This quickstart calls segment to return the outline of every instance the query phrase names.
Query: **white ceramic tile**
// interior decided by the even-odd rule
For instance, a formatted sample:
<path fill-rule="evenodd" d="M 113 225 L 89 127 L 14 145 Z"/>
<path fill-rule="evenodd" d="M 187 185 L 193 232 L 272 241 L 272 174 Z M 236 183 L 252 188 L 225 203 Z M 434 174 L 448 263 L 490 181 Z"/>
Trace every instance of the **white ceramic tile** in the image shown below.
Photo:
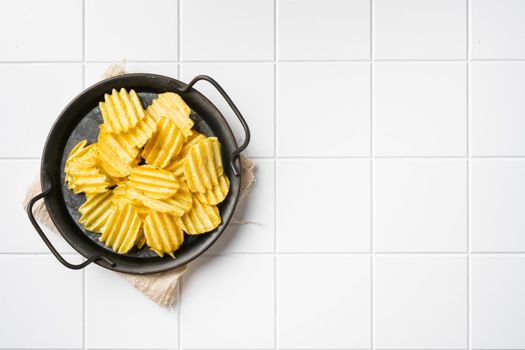
<path fill-rule="evenodd" d="M 491 251 L 506 252 L 525 251 L 525 223 L 523 219 L 523 209 L 525 205 L 525 159 L 473 159 L 471 165 L 471 199 L 470 203 L 471 217 L 471 245 L 473 251 Z"/>
<path fill-rule="evenodd" d="M 278 318 L 278 343 L 282 349 L 314 349 L 370 348 L 370 309 L 371 305 L 370 292 L 370 257 L 362 255 L 300 255 L 282 255 L 278 257 L 278 278 L 277 282 Z"/>
<path fill-rule="evenodd" d="M 47 1 L 31 0 L 1 0 L 0 6 L 0 61 L 23 61 L 82 60 L 82 0 L 51 0 Z"/>
<path fill-rule="evenodd" d="M 368 251 L 370 247 L 370 164 L 368 160 L 279 160 L 277 170 L 277 239 L 279 252 L 333 252 Z"/>
<path fill-rule="evenodd" d="M 183 60 L 274 60 L 274 7 L 273 0 L 257 0 L 253 1 L 235 0 L 225 0 L 221 1 L 209 0 L 181 0 L 182 24 L 182 33 L 181 54 Z"/>
<path fill-rule="evenodd" d="M 256 159 L 254 161 L 256 166 L 255 171 L 256 182 L 246 195 L 245 199 L 241 203 L 238 207 L 233 218 L 228 227 L 221 237 L 212 247 L 209 252 L 216 254 L 226 252 L 231 253 L 274 252 L 274 190 L 275 186 L 274 175 L 274 160 L 268 160 Z"/>
<path fill-rule="evenodd" d="M 375 58 L 384 59 L 462 59 L 466 57 L 467 47 L 467 0 L 378 0 L 374 2 L 375 46 Z"/>
<path fill-rule="evenodd" d="M 523 19 L 525 15 L 525 2 L 518 0 L 471 0 L 471 33 L 472 57 L 494 59 L 500 58 L 507 59 L 525 58 L 525 47 L 523 43 L 525 40 L 525 22 Z"/>
<path fill-rule="evenodd" d="M 278 0 L 278 31 L 279 58 L 300 60 L 309 59 L 368 59 L 370 55 L 370 0 L 330 0 L 321 2 L 316 0 Z"/>
<path fill-rule="evenodd" d="M 177 2 L 170 0 L 151 0 L 146 3 L 139 0 L 115 0 L 111 1 L 97 0 L 86 0 L 85 14 L 86 22 L 85 32 L 86 48 L 86 60 L 120 60 L 124 58 L 135 60 L 178 60 L 178 15 Z"/>
<path fill-rule="evenodd" d="M 465 251 L 467 239 L 467 160 L 433 159 L 379 159 L 374 162 L 374 250 L 379 251 L 407 251 L 411 252 L 444 251 Z"/>
<path fill-rule="evenodd" d="M 129 73 L 151 73 L 164 75 L 175 78 L 178 78 L 178 63 L 145 63 L 127 62 L 125 65 L 125 70 Z M 104 74 L 111 64 L 112 63 L 85 63 L 85 86 L 86 88 L 102 80 Z"/>
<path fill-rule="evenodd" d="M 525 334 L 523 330 L 525 319 L 525 278 L 523 272 L 525 268 L 525 256 L 497 255 L 493 256 L 489 255 L 477 256 L 471 256 L 471 288 L 472 302 L 471 307 L 472 347 L 476 349 L 516 349 L 525 347 Z"/>
<path fill-rule="evenodd" d="M 9 84 L 0 84 L 0 95 L 4 101 L 9 101 L 4 103 L 0 115 L 0 123 L 3 129 L 9 132 L 3 132 L 0 141 L 0 157 L 8 157 L 36 157 L 41 156 L 45 139 L 53 123 L 61 112 L 73 97 L 81 91 L 82 85 L 82 64 L 1 64 L 0 73 L 3 82 L 8 80 Z M 28 97 L 28 87 L 35 92 Z"/>
<path fill-rule="evenodd" d="M 252 134 L 252 138 L 247 151 L 247 155 L 270 157 L 274 155 L 274 65 L 265 63 L 183 63 L 181 67 L 181 81 L 188 82 L 198 75 L 203 74 L 211 76 L 220 84 L 234 102 L 248 123 Z M 231 127 L 239 144 L 244 140 L 244 132 L 237 118 L 219 93 L 209 84 L 205 82 L 198 82 L 195 87 L 213 102 L 223 114 Z"/>
<path fill-rule="evenodd" d="M 82 272 L 70 270 L 60 264 L 51 254 L 38 256 L 0 255 L 0 273 L 2 277 L 2 285 L 0 292 L 0 348 L 82 348 Z M 80 262 L 79 256 L 69 254 L 66 258 L 76 263 Z"/>
<path fill-rule="evenodd" d="M 380 255 L 375 257 L 374 270 L 374 331 L 376 348 L 399 349 L 455 349 L 467 347 L 467 259 L 463 256 L 429 255 Z"/>
<path fill-rule="evenodd" d="M 3 220 L 3 238 L 0 247 L 0 252 L 22 252 L 26 253 L 35 252 L 50 252 L 31 224 L 25 210 L 22 205 L 27 189 L 33 180 L 39 175 L 40 167 L 40 160 L 0 160 L 0 193 L 9 200 L 0 203 L 0 210 Z M 64 252 L 75 252 L 57 233 L 44 229 L 47 236 L 59 251 Z"/>
<path fill-rule="evenodd" d="M 525 155 L 525 139 L 522 134 L 525 129 L 525 98 L 525 62 L 501 62 L 497 63 L 483 62 L 471 63 L 471 147 L 473 155 Z"/>
<path fill-rule="evenodd" d="M 375 67 L 375 100 L 374 130 L 375 136 L 375 154 L 385 156 L 403 155 L 412 156 L 451 156 L 466 155 L 466 133 L 467 121 L 466 112 L 466 64 L 460 63 L 426 63 L 418 62 L 398 63 L 378 63 Z"/>
<path fill-rule="evenodd" d="M 86 270 L 86 315 L 85 319 L 86 325 L 86 347 L 90 349 L 139 349 L 143 348 L 154 349 L 163 349 L 176 348 L 178 341 L 178 311 L 175 304 L 175 308 L 163 309 L 132 287 L 122 276 L 93 264 Z"/>
<path fill-rule="evenodd" d="M 250 255 L 236 254 L 227 256 L 205 257 L 200 258 L 190 265 L 190 269 L 183 277 L 181 304 L 181 347 L 185 349 L 254 349 L 273 348 L 274 340 L 274 257 L 270 255 Z"/>
<path fill-rule="evenodd" d="M 370 68 L 368 63 L 289 63 L 278 65 L 278 95 L 277 99 L 278 107 L 278 153 L 283 156 L 369 156 L 370 136 Z"/>
<path fill-rule="evenodd" d="M 467 51 L 467 0 L 377 0 L 374 4 L 375 58 L 384 59 L 461 59 L 466 57 Z"/>

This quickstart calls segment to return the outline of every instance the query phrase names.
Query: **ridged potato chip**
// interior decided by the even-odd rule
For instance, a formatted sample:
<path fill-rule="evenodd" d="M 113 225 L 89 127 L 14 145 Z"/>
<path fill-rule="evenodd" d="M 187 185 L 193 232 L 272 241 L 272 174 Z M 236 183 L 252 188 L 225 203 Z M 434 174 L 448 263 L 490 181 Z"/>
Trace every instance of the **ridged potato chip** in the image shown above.
<path fill-rule="evenodd" d="M 157 129 L 150 140 L 146 144 L 142 153 L 142 157 L 144 158 L 146 163 L 154 166 L 158 168 L 164 168 L 170 163 L 173 158 L 175 158 L 182 148 L 185 138 L 174 122 L 167 118 L 161 117 L 157 123 Z"/>
<path fill-rule="evenodd" d="M 129 177 L 128 187 L 139 191 L 150 198 L 159 199 L 164 199 L 172 197 L 176 193 L 180 186 L 179 182 L 176 178 L 174 174 L 168 171 L 156 168 L 150 165 L 144 165 L 133 168 Z"/>
<path fill-rule="evenodd" d="M 170 214 L 174 216 L 179 217 L 183 215 L 190 210 L 193 200 L 191 193 L 182 189 L 179 190 L 173 197 L 165 199 L 154 199 L 132 189 L 127 189 L 127 197 L 132 200 L 140 203 L 140 205 L 155 211 Z"/>
<path fill-rule="evenodd" d="M 225 173 L 219 177 L 219 183 L 213 186 L 212 189 L 204 193 L 198 193 L 200 192 L 194 193 L 196 197 L 201 203 L 211 205 L 216 205 L 222 202 L 226 197 L 229 191 L 230 182 Z"/>
<path fill-rule="evenodd" d="M 142 221 L 136 208 L 128 203 L 114 206 L 110 215 L 107 220 L 106 224 L 99 239 L 115 251 L 122 254 L 127 252 L 132 249 L 140 234 L 142 226 Z"/>
<path fill-rule="evenodd" d="M 85 139 L 77 143 L 72 149 L 68 155 L 67 160 L 68 161 L 70 161 L 76 158 L 79 154 L 85 147 L 87 143 L 87 140 Z"/>
<path fill-rule="evenodd" d="M 191 136 L 191 130 L 194 124 L 193 120 L 190 117 L 191 109 L 182 99 L 179 95 L 171 92 L 168 92 L 159 94 L 157 98 L 153 100 L 150 106 L 148 106 L 147 111 L 157 120 L 162 117 L 166 117 L 173 121 L 185 136 L 186 137 Z"/>
<path fill-rule="evenodd" d="M 108 177 L 103 173 L 99 167 L 97 158 L 95 144 L 93 144 L 81 149 L 77 149 L 72 159 L 66 160 L 65 169 L 65 179 L 68 184 L 68 187 L 76 194 L 83 192 L 86 193 L 101 193 L 106 191 L 110 184 Z"/>
<path fill-rule="evenodd" d="M 147 113 L 146 113 L 145 117 L 138 122 L 136 126 L 129 130 L 115 135 L 118 137 L 123 139 L 122 142 L 128 144 L 132 144 L 138 148 L 142 148 L 155 132 L 157 127 L 157 121 Z"/>
<path fill-rule="evenodd" d="M 161 257 L 166 253 L 173 256 L 173 252 L 181 246 L 184 240 L 184 235 L 182 230 L 176 225 L 176 218 L 171 215 L 154 211 L 150 211 L 144 221 L 144 233 L 147 245 Z"/>
<path fill-rule="evenodd" d="M 136 161 L 139 154 L 139 148 L 127 140 L 119 137 L 114 134 L 107 132 L 104 126 L 101 126 L 97 144 L 98 158 L 103 169 L 112 177 L 127 177 L 131 172 L 133 163 Z"/>
<path fill-rule="evenodd" d="M 113 89 L 111 95 L 107 94 L 104 95 L 105 102 L 100 102 L 99 106 L 104 122 L 107 131 L 111 133 L 118 133 L 125 132 L 136 126 L 139 121 L 145 117 L 145 112 L 139 98 L 133 89 L 128 93 L 123 87 L 118 93 L 116 89 Z"/>
<path fill-rule="evenodd" d="M 79 211 L 82 215 L 78 221 L 83 224 L 86 229 L 99 234 L 105 225 L 112 210 L 113 200 L 112 202 L 113 192 L 111 191 L 106 191 L 102 193 L 92 194 L 86 194 L 86 200 L 81 207 L 80 205 Z"/>
<path fill-rule="evenodd" d="M 173 172 L 177 178 L 184 178 L 184 162 L 187 155 L 192 146 L 197 143 L 207 138 L 202 134 L 192 130 L 192 133 L 183 146 L 181 150 L 175 159 L 166 167 L 163 169 Z"/>
<path fill-rule="evenodd" d="M 219 183 L 219 178 L 223 173 L 223 168 L 221 156 L 220 143 L 216 137 L 210 137 L 193 145 L 190 149 L 184 161 L 184 177 L 191 191 L 196 192 L 205 193 Z"/>
<path fill-rule="evenodd" d="M 99 169 L 95 168 L 89 168 L 85 169 L 78 169 L 72 170 L 71 175 L 70 187 L 76 195 L 83 192 L 87 194 L 96 193 L 101 193 L 106 191 L 110 184 L 106 175 L 102 174 Z"/>
<path fill-rule="evenodd" d="M 183 216 L 177 219 L 177 225 L 185 232 L 190 235 L 196 235 L 208 232 L 219 226 L 221 222 L 221 217 L 217 206 L 213 205 L 213 206 L 201 203 L 195 196 L 193 199 L 193 204 L 190 210 Z"/>

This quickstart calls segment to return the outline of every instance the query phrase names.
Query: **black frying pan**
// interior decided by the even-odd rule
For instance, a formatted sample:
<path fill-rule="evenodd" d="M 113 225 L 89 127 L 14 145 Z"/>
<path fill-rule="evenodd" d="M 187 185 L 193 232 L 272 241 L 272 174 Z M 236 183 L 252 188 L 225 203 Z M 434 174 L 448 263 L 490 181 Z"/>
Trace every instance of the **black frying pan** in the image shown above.
<path fill-rule="evenodd" d="M 49 249 L 64 266 L 73 269 L 81 269 L 93 262 L 103 267 L 116 271 L 140 274 L 159 272 L 179 267 L 188 263 L 203 253 L 218 239 L 230 220 L 237 205 L 240 189 L 240 180 L 239 155 L 248 145 L 250 138 L 250 131 L 242 115 L 225 92 L 216 81 L 207 76 L 197 76 L 187 85 L 177 80 L 165 76 L 139 73 L 123 75 L 105 80 L 89 88 L 76 97 L 62 112 L 52 127 L 45 144 L 41 162 L 41 181 L 43 192 L 32 199 L 27 208 L 29 219 Z M 78 209 L 85 199 L 84 195 L 75 195 L 66 186 L 64 180 L 64 166 L 67 156 L 74 145 L 79 141 L 87 138 L 89 143 L 96 142 L 102 119 L 98 105 L 105 93 L 111 93 L 112 88 L 123 88 L 136 90 L 145 108 L 160 93 L 169 91 L 178 93 L 192 109 L 191 117 L 195 122 L 195 129 L 208 136 L 216 136 L 221 141 L 224 170 L 231 182 L 230 191 L 225 200 L 219 205 L 222 221 L 219 227 L 209 233 L 195 236 L 186 235 L 184 243 L 176 252 L 176 260 L 168 256 L 160 258 L 146 246 L 139 250 L 135 248 L 127 254 L 117 254 L 98 240 L 99 234 L 88 231 L 78 222 L 79 216 Z M 87 260 L 77 265 L 69 263 L 57 252 L 35 220 L 32 209 L 36 201 L 44 197 L 46 207 L 55 226 L 68 243 Z M 216 88 L 234 111 L 245 131 L 245 139 L 242 145 L 238 146 L 230 127 L 218 109 L 204 96 L 192 87 L 199 80 L 205 80 Z"/>

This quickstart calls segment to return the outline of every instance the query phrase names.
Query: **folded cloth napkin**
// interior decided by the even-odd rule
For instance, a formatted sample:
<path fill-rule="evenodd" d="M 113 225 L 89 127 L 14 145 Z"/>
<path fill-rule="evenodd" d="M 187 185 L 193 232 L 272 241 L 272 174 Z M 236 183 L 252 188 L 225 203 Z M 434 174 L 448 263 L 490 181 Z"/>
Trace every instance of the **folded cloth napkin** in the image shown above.
<path fill-rule="evenodd" d="M 187 265 L 177 269 L 155 274 L 141 275 L 122 273 L 118 273 L 122 276 L 132 285 L 150 299 L 163 308 L 171 306 L 175 300 L 177 293 L 177 286 L 180 278 L 187 269 Z M 251 186 L 254 184 L 255 180 L 254 172 L 255 166 L 251 160 L 241 155 L 241 184 L 239 204 L 242 205 L 243 199 Z M 36 202 L 33 208 L 34 216 L 39 223 L 54 232 L 58 233 L 53 223 L 48 214 L 43 200 Z M 30 199 L 42 192 L 39 175 L 28 188 L 26 194 L 23 204 L 25 209 Z M 109 66 L 103 78 L 125 74 L 125 63 L 115 64 Z"/>

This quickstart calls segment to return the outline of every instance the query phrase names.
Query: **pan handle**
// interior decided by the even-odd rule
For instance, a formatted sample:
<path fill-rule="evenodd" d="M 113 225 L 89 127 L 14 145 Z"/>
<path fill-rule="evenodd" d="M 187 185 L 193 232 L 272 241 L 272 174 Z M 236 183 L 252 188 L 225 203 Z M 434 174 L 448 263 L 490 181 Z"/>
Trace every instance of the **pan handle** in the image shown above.
<path fill-rule="evenodd" d="M 65 267 L 76 270 L 81 269 L 85 267 L 96 260 L 102 259 L 112 266 L 116 264 L 104 256 L 99 255 L 95 255 L 86 260 L 80 264 L 72 264 L 65 260 L 55 248 L 46 236 L 39 225 L 35 218 L 32 210 L 35 203 L 40 199 L 50 194 L 53 190 L 53 186 L 50 184 L 50 188 L 37 195 L 30 200 L 27 206 L 27 213 L 30 220 L 32 224 L 48 248 L 53 254 Z"/>
<path fill-rule="evenodd" d="M 199 75 L 194 78 L 183 88 L 178 91 L 182 92 L 186 92 L 193 87 L 195 83 L 201 80 L 204 80 L 210 83 L 222 96 L 228 104 L 235 114 L 239 120 L 244 130 L 245 136 L 244 141 L 236 150 L 232 152 L 231 157 L 230 166 L 235 176 L 239 176 L 240 174 L 239 166 L 237 161 L 239 157 L 241 152 L 246 149 L 250 141 L 251 134 L 248 126 L 244 118 L 240 112 L 231 99 L 220 85 L 212 78 L 206 75 Z"/>

